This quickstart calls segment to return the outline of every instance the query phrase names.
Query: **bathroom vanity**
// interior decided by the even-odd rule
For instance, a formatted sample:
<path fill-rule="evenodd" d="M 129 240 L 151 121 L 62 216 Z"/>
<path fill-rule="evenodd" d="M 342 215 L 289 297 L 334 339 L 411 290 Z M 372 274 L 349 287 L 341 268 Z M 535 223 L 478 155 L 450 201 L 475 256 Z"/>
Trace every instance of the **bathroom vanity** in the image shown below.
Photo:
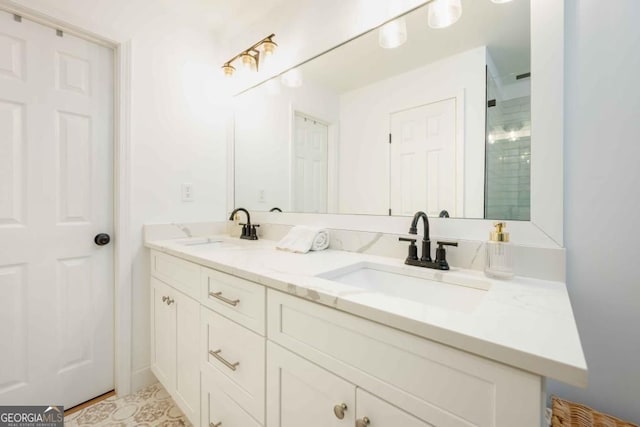
<path fill-rule="evenodd" d="M 586 366 L 565 284 L 518 277 L 510 282 L 492 281 L 477 272 L 458 270 L 439 272 L 403 265 L 403 260 L 334 250 L 300 255 L 276 250 L 274 241 L 247 241 L 221 236 L 210 239 L 196 238 L 146 242 L 150 250 L 151 298 L 151 365 L 153 371 L 194 425 L 227 427 L 372 426 L 378 427 L 457 426 L 540 427 L 544 418 L 544 380 L 548 377 L 579 386 L 586 383 Z"/>

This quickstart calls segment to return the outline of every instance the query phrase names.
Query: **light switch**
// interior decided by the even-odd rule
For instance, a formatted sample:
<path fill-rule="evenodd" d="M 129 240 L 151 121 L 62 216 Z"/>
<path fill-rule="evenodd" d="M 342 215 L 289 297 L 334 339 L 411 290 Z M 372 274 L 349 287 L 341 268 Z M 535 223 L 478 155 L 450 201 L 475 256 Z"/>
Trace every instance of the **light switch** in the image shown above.
<path fill-rule="evenodd" d="M 182 186 L 182 201 L 185 202 L 192 202 L 194 201 L 193 188 L 193 184 L 189 183 L 183 183 Z"/>

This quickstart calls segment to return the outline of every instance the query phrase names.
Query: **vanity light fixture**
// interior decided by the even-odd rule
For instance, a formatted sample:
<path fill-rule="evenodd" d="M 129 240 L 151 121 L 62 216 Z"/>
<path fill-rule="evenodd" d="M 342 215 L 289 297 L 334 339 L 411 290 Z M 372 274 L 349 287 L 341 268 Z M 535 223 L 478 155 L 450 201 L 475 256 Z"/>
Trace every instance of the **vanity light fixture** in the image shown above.
<path fill-rule="evenodd" d="M 407 42 L 407 29 L 405 17 L 401 17 L 383 25 L 379 30 L 379 44 L 381 48 L 390 49 L 398 47 Z"/>
<path fill-rule="evenodd" d="M 256 43 L 244 51 L 231 58 L 223 64 L 222 69 L 225 76 L 230 77 L 235 73 L 236 69 L 233 65 L 234 61 L 240 61 L 245 69 L 254 71 L 258 71 L 262 54 L 265 57 L 272 55 L 275 51 L 278 45 L 273 41 L 275 34 L 271 34 Z"/>
<path fill-rule="evenodd" d="M 428 23 L 431 28 L 438 29 L 449 27 L 459 20 L 462 14 L 462 7 L 461 0 L 434 0 L 428 4 Z"/>

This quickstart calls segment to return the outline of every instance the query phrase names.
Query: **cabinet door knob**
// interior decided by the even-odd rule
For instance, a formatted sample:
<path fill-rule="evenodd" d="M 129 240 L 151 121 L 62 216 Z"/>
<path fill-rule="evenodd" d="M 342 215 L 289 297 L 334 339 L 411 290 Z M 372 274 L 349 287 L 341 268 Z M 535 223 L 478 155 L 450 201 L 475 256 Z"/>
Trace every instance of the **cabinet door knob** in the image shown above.
<path fill-rule="evenodd" d="M 164 296 L 162 297 L 162 301 L 166 303 L 169 298 L 170 297 Z"/>
<path fill-rule="evenodd" d="M 344 418 L 346 410 L 347 410 L 347 406 L 345 403 L 341 403 L 343 404 L 335 405 L 333 409 L 334 413 L 337 418 L 342 420 Z"/>
<path fill-rule="evenodd" d="M 168 297 L 167 298 L 166 304 L 169 305 L 170 305 L 175 302 L 175 300 Z"/>
<path fill-rule="evenodd" d="M 210 421 L 209 427 L 218 427 L 222 426 L 222 422 L 215 423 L 215 424 L 211 422 Z"/>
<path fill-rule="evenodd" d="M 367 427 L 370 423 L 370 419 L 369 421 L 368 417 L 364 417 L 361 419 L 356 420 L 356 427 Z"/>

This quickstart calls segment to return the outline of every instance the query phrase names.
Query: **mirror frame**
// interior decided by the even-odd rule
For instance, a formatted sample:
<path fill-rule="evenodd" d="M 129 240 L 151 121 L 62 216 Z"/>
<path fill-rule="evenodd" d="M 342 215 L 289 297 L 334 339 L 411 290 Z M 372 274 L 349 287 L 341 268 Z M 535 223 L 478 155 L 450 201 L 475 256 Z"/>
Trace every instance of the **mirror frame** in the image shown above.
<path fill-rule="evenodd" d="M 564 186 L 563 171 L 564 119 L 564 40 L 565 0 L 531 0 L 531 101 L 532 132 L 531 169 L 531 221 L 508 221 L 512 242 L 518 245 L 548 248 L 563 248 Z M 285 225 L 322 225 L 328 228 L 397 234 L 407 234 L 409 217 L 389 216 L 333 214 L 277 213 L 254 211 L 252 216 L 256 222 Z M 433 236 L 464 240 L 486 240 L 495 220 L 450 218 L 429 218 Z M 227 126 L 228 174 L 227 212 L 231 211 L 235 204 L 234 194 L 235 190 L 234 125 L 232 119 Z M 378 28 L 376 25 L 354 38 Z M 354 39 L 350 39 L 328 50 L 332 50 Z M 317 56 L 289 68 L 295 68 Z"/>

